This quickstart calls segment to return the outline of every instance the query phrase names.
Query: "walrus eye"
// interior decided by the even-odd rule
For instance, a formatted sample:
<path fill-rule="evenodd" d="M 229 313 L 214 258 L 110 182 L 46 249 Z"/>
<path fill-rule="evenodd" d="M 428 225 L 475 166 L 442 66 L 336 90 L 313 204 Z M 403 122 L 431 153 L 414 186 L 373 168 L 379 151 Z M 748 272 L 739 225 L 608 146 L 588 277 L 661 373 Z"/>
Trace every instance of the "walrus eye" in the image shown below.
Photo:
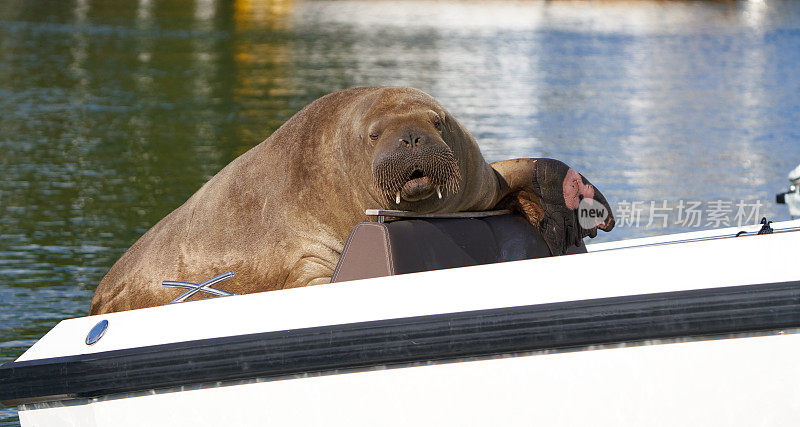
<path fill-rule="evenodd" d="M 371 132 L 369 135 L 370 139 L 374 141 L 375 140 L 377 140 L 378 136 L 379 136 L 377 132 Z"/>
<path fill-rule="evenodd" d="M 441 121 L 439 117 L 437 116 L 435 116 L 433 121 L 434 125 L 437 130 L 441 130 Z"/>

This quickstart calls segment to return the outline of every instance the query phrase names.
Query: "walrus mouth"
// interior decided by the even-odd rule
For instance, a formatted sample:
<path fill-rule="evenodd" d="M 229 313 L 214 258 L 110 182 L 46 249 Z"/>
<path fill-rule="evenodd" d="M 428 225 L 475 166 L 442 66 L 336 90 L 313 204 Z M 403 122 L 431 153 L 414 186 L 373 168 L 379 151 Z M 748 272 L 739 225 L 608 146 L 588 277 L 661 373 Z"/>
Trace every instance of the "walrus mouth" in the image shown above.
<path fill-rule="evenodd" d="M 442 197 L 441 186 L 433 186 L 429 177 L 425 175 L 423 171 L 417 169 L 412 174 L 407 181 L 396 195 L 396 201 L 399 205 L 398 198 L 409 201 L 416 201 L 425 199 L 432 196 L 435 190 L 441 200 Z"/>
<path fill-rule="evenodd" d="M 379 193 L 383 194 L 392 202 L 399 205 L 403 200 L 413 202 L 427 199 L 435 194 L 441 199 L 448 193 L 456 193 L 459 188 L 460 173 L 457 160 L 449 148 L 441 149 L 437 148 L 421 155 L 409 156 L 400 154 L 395 151 L 387 153 L 376 160 L 373 170 L 373 176 Z"/>

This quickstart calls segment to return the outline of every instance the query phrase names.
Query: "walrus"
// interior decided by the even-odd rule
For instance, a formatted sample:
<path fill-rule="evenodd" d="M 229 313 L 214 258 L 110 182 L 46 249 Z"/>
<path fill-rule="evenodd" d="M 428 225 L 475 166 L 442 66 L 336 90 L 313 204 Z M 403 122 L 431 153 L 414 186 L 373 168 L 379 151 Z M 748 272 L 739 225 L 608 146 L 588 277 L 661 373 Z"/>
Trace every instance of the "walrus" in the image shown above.
<path fill-rule="evenodd" d="M 235 271 L 235 276 L 217 286 L 236 294 L 242 294 L 328 283 L 350 231 L 357 223 L 368 220 L 364 210 L 372 208 L 403 210 L 425 213 L 475 211 L 508 207 L 523 215 L 541 231 L 552 255 L 563 254 L 569 246 L 579 244 L 585 236 L 594 237 L 598 229 L 610 232 L 615 222 L 606 199 L 587 179 L 557 159 L 525 158 L 486 163 L 472 135 L 430 95 L 413 88 L 393 87 L 352 88 L 323 96 L 305 107 L 262 142 L 228 164 L 179 207 L 151 228 L 121 256 L 101 281 L 91 302 L 91 315 L 162 305 L 172 300 L 184 290 L 161 286 L 164 280 L 198 283 L 226 271 Z M 581 228 L 576 212 L 584 199 L 594 200 L 607 209 L 607 217 Z"/>

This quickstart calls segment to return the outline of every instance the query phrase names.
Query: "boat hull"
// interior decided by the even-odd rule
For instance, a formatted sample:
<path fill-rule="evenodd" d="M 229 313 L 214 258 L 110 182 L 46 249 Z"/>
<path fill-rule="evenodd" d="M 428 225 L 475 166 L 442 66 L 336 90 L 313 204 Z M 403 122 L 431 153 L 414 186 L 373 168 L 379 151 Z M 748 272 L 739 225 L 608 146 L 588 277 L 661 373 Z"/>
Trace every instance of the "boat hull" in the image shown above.
<path fill-rule="evenodd" d="M 800 369 L 795 362 L 800 346 L 800 271 L 793 267 L 800 235 L 797 222 L 774 224 L 775 234 L 757 235 L 758 226 L 737 238 L 728 230 L 710 233 L 589 246 L 588 254 L 503 263 L 346 282 L 324 286 L 214 299 L 63 321 L 16 361 L 0 367 L 0 402 L 19 404 L 22 425 L 265 425 L 396 425 L 409 423 L 447 425 L 539 424 L 580 425 L 658 424 L 702 425 L 757 424 L 786 425 L 800 418 Z M 108 330 L 92 346 L 85 343 L 86 334 L 101 321 L 108 321 Z"/>

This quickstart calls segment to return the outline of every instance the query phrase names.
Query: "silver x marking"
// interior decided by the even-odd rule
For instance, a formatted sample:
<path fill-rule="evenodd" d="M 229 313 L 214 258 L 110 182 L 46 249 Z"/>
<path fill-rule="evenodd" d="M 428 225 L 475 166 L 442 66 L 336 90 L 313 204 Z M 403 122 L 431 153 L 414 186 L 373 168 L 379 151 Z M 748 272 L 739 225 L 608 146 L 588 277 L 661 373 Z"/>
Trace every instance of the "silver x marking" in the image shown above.
<path fill-rule="evenodd" d="M 234 271 L 228 271 L 228 272 L 218 275 L 199 284 L 189 282 L 173 281 L 163 281 L 162 286 L 190 289 L 168 303 L 169 304 L 184 302 L 185 300 L 199 292 L 203 292 L 217 296 L 233 296 L 235 294 L 222 290 L 214 288 L 212 286 L 222 281 L 234 276 Z"/>

